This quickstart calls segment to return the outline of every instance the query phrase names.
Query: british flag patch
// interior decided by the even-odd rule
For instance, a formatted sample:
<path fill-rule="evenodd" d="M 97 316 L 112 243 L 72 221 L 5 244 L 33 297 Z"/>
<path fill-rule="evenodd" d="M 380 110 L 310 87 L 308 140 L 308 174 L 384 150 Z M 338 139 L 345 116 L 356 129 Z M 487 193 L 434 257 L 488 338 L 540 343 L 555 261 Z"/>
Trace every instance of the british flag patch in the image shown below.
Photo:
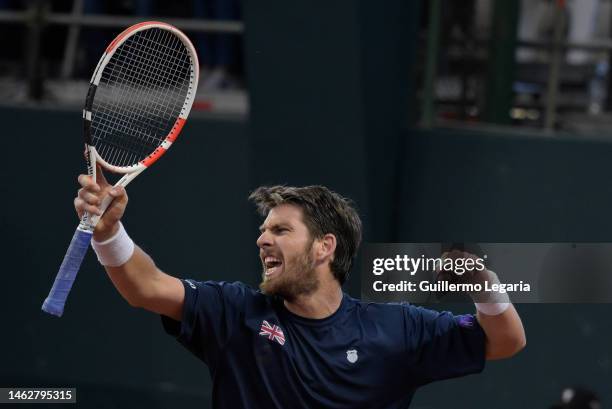
<path fill-rule="evenodd" d="M 264 320 L 261 325 L 259 335 L 267 337 L 270 340 L 278 342 L 281 346 L 285 344 L 285 339 L 284 334 L 281 328 L 277 325 L 271 325 L 268 321 Z"/>

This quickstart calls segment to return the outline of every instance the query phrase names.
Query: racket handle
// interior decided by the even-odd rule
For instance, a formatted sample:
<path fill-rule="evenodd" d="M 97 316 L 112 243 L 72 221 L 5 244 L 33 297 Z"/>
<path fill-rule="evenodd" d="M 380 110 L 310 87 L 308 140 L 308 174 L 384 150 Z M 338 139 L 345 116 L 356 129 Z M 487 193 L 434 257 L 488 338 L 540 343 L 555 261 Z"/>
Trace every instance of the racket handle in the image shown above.
<path fill-rule="evenodd" d="M 98 207 L 102 214 L 104 214 L 104 213 L 110 204 L 114 199 L 114 197 L 113 197 L 108 194 L 107 195 L 103 197 Z M 102 216 L 95 214 L 90 214 L 89 216 L 90 220 L 89 222 L 92 226 L 96 226 Z"/>
<path fill-rule="evenodd" d="M 69 247 L 61 265 L 49 294 L 42 306 L 42 310 L 50 314 L 61 317 L 63 313 L 65 303 L 82 262 L 92 239 L 93 232 L 84 230 L 79 226 L 74 234 Z"/>

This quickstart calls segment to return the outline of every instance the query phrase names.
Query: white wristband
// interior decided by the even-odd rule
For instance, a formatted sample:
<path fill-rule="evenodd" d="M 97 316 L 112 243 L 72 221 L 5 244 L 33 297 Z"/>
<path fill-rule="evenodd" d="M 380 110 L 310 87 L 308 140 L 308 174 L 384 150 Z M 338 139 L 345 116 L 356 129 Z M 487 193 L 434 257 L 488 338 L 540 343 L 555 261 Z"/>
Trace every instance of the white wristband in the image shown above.
<path fill-rule="evenodd" d="M 508 294 L 504 292 L 494 291 L 478 291 L 470 294 L 475 304 L 476 309 L 483 314 L 493 316 L 501 314 L 508 309 L 511 304 Z M 491 287 L 495 284 L 500 284 L 498 276 L 492 270 L 487 270 L 488 275 L 487 280 Z"/>
<path fill-rule="evenodd" d="M 130 259 L 134 251 L 135 246 L 133 241 L 128 235 L 122 224 L 119 222 L 119 229 L 117 233 L 110 238 L 102 242 L 98 242 L 92 239 L 92 247 L 96 253 L 99 261 L 103 266 L 116 267 L 123 265 Z"/>
<path fill-rule="evenodd" d="M 475 303 L 476 309 L 483 314 L 487 315 L 492 316 L 498 315 L 506 311 L 511 304 L 512 303 L 506 302 L 502 302 L 500 303 Z"/>

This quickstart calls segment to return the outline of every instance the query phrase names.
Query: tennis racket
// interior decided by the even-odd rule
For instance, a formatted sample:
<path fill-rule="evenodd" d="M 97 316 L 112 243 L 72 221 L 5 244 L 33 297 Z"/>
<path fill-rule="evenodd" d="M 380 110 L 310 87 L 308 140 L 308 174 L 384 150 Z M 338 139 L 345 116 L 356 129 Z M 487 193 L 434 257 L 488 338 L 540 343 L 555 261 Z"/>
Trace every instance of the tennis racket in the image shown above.
<path fill-rule="evenodd" d="M 196 52 L 189 39 L 178 29 L 166 23 L 150 21 L 133 25 L 120 34 L 108 45 L 97 66 L 91 79 L 83 113 L 87 172 L 96 181 L 96 164 L 100 164 L 104 169 L 123 175 L 114 186 L 125 186 L 162 156 L 176 140 L 184 125 L 192 106 L 199 77 L 199 67 Z M 58 317 L 62 315 L 67 298 L 91 241 L 94 229 L 101 216 L 85 213 L 78 225 L 49 294 L 43 303 L 42 310 Z M 113 199 L 108 195 L 101 202 L 100 209 L 103 213 Z"/>

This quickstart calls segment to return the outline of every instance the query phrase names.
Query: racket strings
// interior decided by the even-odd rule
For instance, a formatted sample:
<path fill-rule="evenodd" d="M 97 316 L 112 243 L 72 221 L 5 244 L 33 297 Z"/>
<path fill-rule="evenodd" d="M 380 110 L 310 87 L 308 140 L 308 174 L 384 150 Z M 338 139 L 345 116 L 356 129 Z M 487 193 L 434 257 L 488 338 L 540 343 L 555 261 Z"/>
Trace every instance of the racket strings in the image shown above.
<path fill-rule="evenodd" d="M 162 143 L 170 132 L 177 118 L 184 109 L 186 99 L 190 92 L 195 92 L 191 88 L 193 77 L 191 57 L 181 40 L 171 32 L 157 28 L 151 28 L 137 33 L 128 38 L 116 51 L 102 73 L 92 108 L 92 136 L 94 145 L 103 159 L 110 164 L 116 166 L 129 166 L 135 164 L 146 157 Z"/>
<path fill-rule="evenodd" d="M 134 53 L 130 52 L 131 48 L 125 47 L 122 54 L 127 54 L 130 58 L 134 59 L 138 58 L 151 69 L 148 76 L 140 78 L 136 77 L 134 83 L 140 86 L 142 95 L 142 89 L 147 94 L 138 96 L 134 93 L 130 94 L 140 99 L 146 98 L 150 102 L 149 106 L 149 110 L 153 115 L 147 118 L 149 121 L 158 119 L 158 125 L 162 125 L 162 138 L 155 138 L 155 133 L 146 130 L 146 124 L 139 124 L 145 126 L 144 132 L 141 131 L 144 129 L 137 129 L 136 136 L 153 146 L 147 146 L 147 144 L 140 144 L 143 148 L 145 154 L 161 142 L 166 133 L 166 129 L 163 129 L 163 125 L 162 121 L 168 113 L 168 107 L 164 107 L 159 100 L 152 95 L 151 88 L 146 87 L 147 83 L 159 86 L 160 82 L 160 68 L 156 58 L 150 59 L 142 59 L 142 55 L 134 55 Z M 159 53 L 157 49 L 147 50 L 145 48 L 144 52 L 151 52 L 154 57 L 159 57 Z M 140 45 L 147 44 L 140 38 L 134 38 L 135 42 Z M 137 72 L 141 73 L 140 66 L 136 65 L 134 67 Z M 156 35 L 152 40 L 158 44 L 160 43 L 157 40 L 159 36 Z M 118 75 L 126 75 L 126 70 L 121 70 Z M 128 103 L 139 102 L 133 99 L 128 99 Z M 129 121 L 135 118 L 121 118 Z M 182 101 L 178 100 L 175 105 L 179 105 Z M 175 39 L 175 45 L 178 40 Z M 142 52 L 137 54 L 144 54 Z M 142 109 L 142 104 L 140 106 Z"/>
<path fill-rule="evenodd" d="M 160 117 L 169 106 L 163 106 L 167 101 L 155 97 L 155 95 L 151 95 L 152 88 L 146 88 L 147 83 L 151 83 L 154 85 L 159 85 L 160 81 L 159 71 L 160 72 L 159 64 L 157 61 L 149 59 L 144 61 L 149 64 L 149 76 L 141 78 L 136 77 L 134 82 L 149 93 L 143 97 L 148 99 L 152 108 L 154 113 L 156 113 L 159 119 Z M 134 58 L 129 48 L 126 47 L 120 51 L 129 55 L 127 56 Z M 176 100 L 176 105 L 180 105 L 182 97 Z M 167 77 L 169 83 L 172 83 L 172 77 Z M 152 50 L 154 56 L 157 56 L 156 50 Z M 132 103 L 134 101 L 129 99 L 128 103 Z M 141 43 L 138 39 L 134 39 L 138 42 Z M 140 57 L 137 54 L 136 58 Z"/>

